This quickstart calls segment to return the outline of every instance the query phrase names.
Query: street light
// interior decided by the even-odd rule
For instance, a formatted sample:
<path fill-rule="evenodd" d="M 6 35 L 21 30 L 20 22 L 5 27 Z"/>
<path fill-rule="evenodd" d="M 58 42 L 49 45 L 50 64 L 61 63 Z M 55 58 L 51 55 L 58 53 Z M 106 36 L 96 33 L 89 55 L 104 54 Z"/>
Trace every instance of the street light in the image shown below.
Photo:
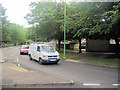
<path fill-rule="evenodd" d="M 65 33 L 66 29 L 66 0 L 65 0 L 64 11 L 64 58 L 65 56 L 65 45 L 66 35 L 66 31 Z"/>

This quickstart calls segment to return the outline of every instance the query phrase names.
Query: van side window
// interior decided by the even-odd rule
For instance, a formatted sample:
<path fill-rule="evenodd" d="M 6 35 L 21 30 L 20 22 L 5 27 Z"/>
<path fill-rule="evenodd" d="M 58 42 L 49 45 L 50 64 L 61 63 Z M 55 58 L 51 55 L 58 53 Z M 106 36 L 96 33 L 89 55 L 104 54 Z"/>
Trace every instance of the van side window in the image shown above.
<path fill-rule="evenodd" d="M 40 51 L 40 46 L 37 46 L 37 51 Z"/>
<path fill-rule="evenodd" d="M 36 49 L 34 44 L 32 47 L 32 50 L 35 50 Z"/>

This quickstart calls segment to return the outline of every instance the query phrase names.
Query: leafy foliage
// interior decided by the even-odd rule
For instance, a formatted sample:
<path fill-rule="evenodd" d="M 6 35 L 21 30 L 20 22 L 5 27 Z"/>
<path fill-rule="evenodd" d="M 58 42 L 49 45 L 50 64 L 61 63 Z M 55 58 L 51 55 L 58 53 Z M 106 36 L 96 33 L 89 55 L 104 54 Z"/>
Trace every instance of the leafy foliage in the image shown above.
<path fill-rule="evenodd" d="M 66 4 L 67 12 L 67 18 L 66 16 L 64 21 L 64 2 L 58 2 L 60 3 L 54 2 L 40 2 L 38 3 L 31 3 L 30 8 L 31 6 L 31 11 L 30 13 L 26 15 L 26 18 L 31 25 L 32 23 L 34 27 L 34 31 L 39 39 L 42 37 L 42 39 L 46 41 L 47 40 L 56 39 L 59 41 L 63 40 L 64 36 L 63 37 L 64 22 L 66 22 L 66 36 L 67 40 L 77 40 L 81 41 L 82 38 L 91 39 L 103 39 L 120 38 L 120 32 L 119 28 L 120 18 L 120 11 L 119 13 L 120 7 L 120 2 L 79 2 L 70 2 Z"/>
<path fill-rule="evenodd" d="M 15 43 L 20 43 L 26 41 L 26 38 L 27 30 L 21 26 L 17 25 L 18 24 L 9 23 L 9 20 L 8 22 L 7 17 L 5 13 L 6 9 L 5 8 L 1 6 L 2 18 L 2 32 L 1 30 L 2 34 L 2 40 L 0 41 L 4 41 L 9 42 L 7 41 Z"/>
<path fill-rule="evenodd" d="M 27 19 L 30 24 L 34 24 L 35 29 L 34 27 L 34 29 L 36 33 L 37 37 L 41 38 L 41 37 L 45 38 L 42 40 L 48 41 L 53 39 L 62 40 L 63 40 L 63 32 L 61 28 L 62 23 L 63 25 L 64 19 L 64 3 L 62 2 L 63 3 L 49 2 L 40 2 L 38 3 L 31 3 L 30 7 L 32 8 L 31 11 L 31 13 L 27 14 L 25 18 Z"/>
<path fill-rule="evenodd" d="M 10 33 L 11 40 L 9 41 L 16 43 L 21 43 L 25 41 L 26 41 L 26 31 L 23 27 L 16 24 L 10 24 L 8 28 L 8 30 Z"/>
<path fill-rule="evenodd" d="M 5 14 L 6 9 L 1 6 L 3 5 L 0 6 L 2 14 L 1 16 L 2 18 L 1 17 L 2 25 L 2 30 L 1 28 L 2 32 L 1 30 L 2 34 L 1 37 L 2 35 L 2 39 L 3 41 L 7 41 L 11 40 L 10 35 L 10 31 L 8 30 L 9 22 L 7 20 L 7 16 Z"/>

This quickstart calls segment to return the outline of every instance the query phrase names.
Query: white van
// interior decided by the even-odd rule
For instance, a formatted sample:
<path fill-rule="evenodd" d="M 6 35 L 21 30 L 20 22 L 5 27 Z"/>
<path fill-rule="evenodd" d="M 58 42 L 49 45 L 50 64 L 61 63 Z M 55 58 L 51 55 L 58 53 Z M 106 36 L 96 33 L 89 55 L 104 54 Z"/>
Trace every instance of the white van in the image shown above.
<path fill-rule="evenodd" d="M 40 64 L 47 63 L 53 63 L 57 64 L 58 63 L 60 59 L 59 54 L 53 47 L 54 46 L 52 46 L 45 44 L 41 44 L 33 43 L 29 46 L 28 55 L 30 59 L 30 60 L 34 59 L 38 61 L 39 61 Z"/>

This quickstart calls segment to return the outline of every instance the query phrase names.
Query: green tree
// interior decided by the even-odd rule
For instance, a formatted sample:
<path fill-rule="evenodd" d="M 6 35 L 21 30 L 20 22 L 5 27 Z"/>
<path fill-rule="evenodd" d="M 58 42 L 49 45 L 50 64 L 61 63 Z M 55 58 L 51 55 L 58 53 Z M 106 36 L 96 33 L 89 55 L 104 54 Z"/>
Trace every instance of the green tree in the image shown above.
<path fill-rule="evenodd" d="M 2 34 L 1 32 L 2 36 L 1 34 L 2 38 L 2 41 L 10 41 L 11 40 L 10 35 L 10 31 L 8 30 L 9 22 L 7 19 L 7 17 L 5 13 L 6 9 L 3 7 L 2 6 L 0 3 L 1 14 L 2 12 L 1 16 L 1 20 L 2 26 L 1 30 Z"/>
<path fill-rule="evenodd" d="M 32 24 L 34 29 L 32 29 L 36 31 L 34 32 L 38 34 L 35 35 L 39 35 L 43 37 L 45 36 L 46 38 L 48 35 L 48 39 L 49 37 L 52 33 L 53 28 L 49 27 L 54 24 L 52 18 L 53 18 L 53 14 L 52 16 L 54 9 L 54 5 L 55 7 L 54 3 L 50 2 L 40 2 L 38 3 L 31 3 L 30 6 L 32 9 L 31 8 L 31 13 L 26 15 L 25 19 L 26 18 L 28 20 L 29 24 Z M 50 32 L 47 36 L 43 34 L 46 33 L 49 31 Z M 50 24 L 51 25 L 48 24 L 49 22 Z"/>
<path fill-rule="evenodd" d="M 64 3 L 48 2 L 41 2 L 37 3 L 31 3 L 30 5 L 32 9 L 31 8 L 31 13 L 26 15 L 25 19 L 26 18 L 28 20 L 29 24 L 33 24 L 34 26 L 34 31 L 36 34 L 36 36 L 40 39 L 38 40 L 43 39 L 44 41 L 48 41 L 53 39 L 57 39 L 59 43 L 59 50 L 60 48 L 60 43 L 62 39 L 63 41 L 63 31 L 61 30 L 61 26 L 63 22 L 64 18 Z"/>
<path fill-rule="evenodd" d="M 116 2 L 118 3 L 114 3 L 113 7 L 111 7 L 113 8 L 101 14 L 101 20 L 97 23 L 95 27 L 93 27 L 92 31 L 96 32 L 92 34 L 95 36 L 97 36 L 93 34 L 98 33 L 99 33 L 100 38 L 104 38 L 109 40 L 110 39 L 115 39 L 116 45 L 116 54 L 119 54 L 119 45 L 120 39 L 119 41 L 120 35 L 120 29 L 119 25 L 120 21 L 120 2 Z"/>
<path fill-rule="evenodd" d="M 8 28 L 8 31 L 12 32 L 11 33 L 10 38 L 11 36 L 11 40 L 9 41 L 16 43 L 21 43 L 25 41 L 26 41 L 26 36 L 27 30 L 21 26 L 20 26 L 16 24 L 11 23 Z"/>
<path fill-rule="evenodd" d="M 110 7 L 115 3 L 111 3 L 95 2 L 73 2 L 72 4 L 71 2 L 69 9 L 67 13 L 67 32 L 70 32 L 74 39 L 78 39 L 79 43 L 79 52 L 81 52 L 81 39 L 84 38 L 90 38 L 92 35 L 92 39 L 93 38 L 92 34 L 95 34 L 96 31 L 94 30 L 90 30 L 93 29 L 96 25 L 101 19 L 101 14 L 102 14 L 112 8 Z"/>
<path fill-rule="evenodd" d="M 105 19 L 106 15 L 106 11 L 108 15 L 108 13 L 112 12 L 112 6 L 116 4 L 117 3 L 111 2 L 104 3 L 102 2 L 72 2 L 68 4 L 67 5 L 67 10 L 66 25 L 66 30 L 67 30 L 66 34 L 67 40 L 78 40 L 79 42 L 79 52 L 81 52 L 81 39 L 83 38 L 90 39 L 88 38 L 101 39 L 106 39 L 109 37 L 103 37 L 107 34 L 104 34 L 108 31 L 110 30 L 110 26 L 108 30 L 105 28 L 109 26 L 107 25 L 109 24 L 105 24 L 108 20 L 106 20 L 113 16 L 116 17 L 112 14 L 108 16 L 107 14 L 107 19 Z M 30 13 L 26 15 L 26 19 L 28 20 L 29 24 L 32 24 L 33 26 L 33 31 L 32 29 L 33 34 L 32 35 L 37 37 L 37 40 L 41 40 L 48 41 L 52 39 L 54 39 L 58 40 L 59 44 L 59 49 L 60 47 L 60 43 L 63 39 L 64 38 L 63 34 L 64 22 L 64 2 L 58 2 L 60 3 L 52 2 L 40 2 L 38 3 L 31 3 L 30 8 L 31 6 L 31 13 Z M 113 25 L 112 23 L 108 25 Z M 115 9 L 114 12 L 116 12 Z M 114 22 L 116 22 L 115 19 Z M 102 33 L 103 31 L 104 33 Z"/>

